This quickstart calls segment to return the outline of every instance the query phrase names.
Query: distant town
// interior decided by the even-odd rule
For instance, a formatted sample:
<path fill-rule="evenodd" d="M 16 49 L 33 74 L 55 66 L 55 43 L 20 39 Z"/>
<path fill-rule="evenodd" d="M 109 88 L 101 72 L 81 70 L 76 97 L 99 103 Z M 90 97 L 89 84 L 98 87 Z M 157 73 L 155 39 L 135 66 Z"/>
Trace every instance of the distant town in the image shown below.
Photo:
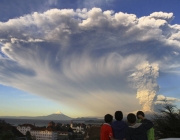
<path fill-rule="evenodd" d="M 97 139 L 99 140 L 100 128 L 101 124 L 103 124 L 103 119 L 99 119 L 94 117 L 84 117 L 72 118 L 58 111 L 58 112 L 45 116 L 39 116 L 35 117 L 23 116 L 15 117 L 17 116 L 8 116 L 0 117 L 0 132 L 4 132 L 4 136 L 5 135 L 10 136 L 14 136 L 15 140 L 83 140 L 90 139 L 90 135 L 94 136 L 93 137 L 93 140 Z M 0 135 L 3 135 L 3 134 L 0 133 Z"/>
<path fill-rule="evenodd" d="M 0 129 L 1 133 L 3 131 L 5 136 L 6 134 L 8 138 L 8 136 L 12 136 L 16 139 L 14 140 L 84 140 L 89 139 L 90 136 L 88 135 L 92 135 L 93 139 L 94 140 L 99 140 L 99 136 L 101 123 L 92 123 L 95 121 L 91 120 L 90 120 L 85 123 L 89 122 L 90 124 L 81 123 L 77 123 L 72 121 L 68 124 L 56 123 L 52 121 L 51 121 L 46 125 L 48 126 L 37 126 L 34 124 L 27 124 L 29 123 L 24 124 L 20 124 L 16 126 L 14 126 L 10 124 L 3 120 L 0 120 Z"/>
<path fill-rule="evenodd" d="M 113 123 L 119 121 L 129 125 L 127 129 L 132 126 L 131 122 L 129 122 L 128 117 L 127 115 L 127 120 L 123 120 L 121 117 L 121 120 L 117 120 L 117 117 L 113 122 L 113 118 L 110 114 L 106 114 L 104 119 L 97 119 L 80 118 L 69 120 L 60 120 L 62 119 L 56 120 L 44 120 L 42 121 L 47 123 L 41 123 L 45 126 L 40 126 L 35 123 L 31 123 L 34 122 L 39 122 L 43 120 L 36 120 L 20 119 L 20 121 L 25 123 L 19 124 L 14 124 L 10 123 L 10 120 L 12 120 L 18 122 L 18 119 L 10 119 L 0 117 L 0 140 L 99 140 L 100 138 L 100 129 L 105 125 L 104 120 L 106 123 L 106 117 L 107 115 L 111 116 L 112 119 L 109 125 L 113 126 Z M 175 106 L 171 104 L 165 104 L 163 109 L 158 114 L 154 114 L 149 122 L 151 122 L 152 127 L 153 125 L 153 139 L 156 140 L 163 138 L 175 138 L 179 139 L 180 137 L 180 113 L 179 109 Z M 138 119 L 137 121 L 135 114 L 131 113 L 127 114 L 134 115 L 135 120 L 134 118 L 135 123 L 132 125 L 139 125 Z M 59 114 L 58 113 L 59 116 L 63 116 L 65 115 Z M 57 115 L 51 115 L 52 116 L 56 116 L 57 118 Z"/>

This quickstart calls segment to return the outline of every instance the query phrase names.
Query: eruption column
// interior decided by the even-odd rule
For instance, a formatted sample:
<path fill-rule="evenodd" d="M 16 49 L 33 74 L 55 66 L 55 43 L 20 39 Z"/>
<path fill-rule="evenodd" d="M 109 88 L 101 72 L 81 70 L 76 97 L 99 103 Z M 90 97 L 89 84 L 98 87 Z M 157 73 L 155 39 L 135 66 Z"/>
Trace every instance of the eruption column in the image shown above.
<path fill-rule="evenodd" d="M 149 62 L 144 62 L 136 67 L 137 69 L 137 71 L 130 76 L 133 77 L 133 81 L 135 82 L 135 85 L 137 89 L 137 94 L 136 98 L 140 99 L 139 100 L 139 102 L 142 106 L 142 110 L 145 111 L 153 111 L 153 107 L 155 98 L 156 97 L 156 93 L 159 89 L 159 85 L 158 85 L 156 80 L 159 75 L 159 69 L 158 64 L 151 64 L 150 66 Z"/>

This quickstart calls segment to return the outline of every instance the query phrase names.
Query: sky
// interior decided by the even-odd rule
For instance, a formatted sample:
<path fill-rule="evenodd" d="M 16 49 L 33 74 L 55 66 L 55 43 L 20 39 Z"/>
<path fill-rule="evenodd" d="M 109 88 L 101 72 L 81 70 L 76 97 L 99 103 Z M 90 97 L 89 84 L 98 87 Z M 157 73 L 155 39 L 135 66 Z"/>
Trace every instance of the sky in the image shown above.
<path fill-rule="evenodd" d="M 103 116 L 108 113 L 113 114 L 116 110 L 120 110 L 124 113 L 134 112 L 138 110 L 153 112 L 161 108 L 164 99 L 180 107 L 180 39 L 180 17 L 179 0 L 145 0 L 83 0 L 37 0 L 0 0 L 0 101 L 0 116 L 39 116 L 48 115 L 58 111 L 70 117 Z"/>

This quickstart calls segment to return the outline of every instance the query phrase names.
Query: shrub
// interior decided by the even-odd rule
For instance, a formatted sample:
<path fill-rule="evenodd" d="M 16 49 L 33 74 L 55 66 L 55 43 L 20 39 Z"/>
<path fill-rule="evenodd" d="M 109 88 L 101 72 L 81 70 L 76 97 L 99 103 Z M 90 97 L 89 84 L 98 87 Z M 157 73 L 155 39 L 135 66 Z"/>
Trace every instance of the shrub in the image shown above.
<path fill-rule="evenodd" d="M 153 118 L 154 126 L 156 133 L 156 135 L 160 138 L 169 138 L 171 137 L 176 138 L 180 138 L 180 111 L 176 106 L 171 104 L 166 101 L 164 101 L 163 109 L 159 109 L 160 113 L 156 113 Z"/>

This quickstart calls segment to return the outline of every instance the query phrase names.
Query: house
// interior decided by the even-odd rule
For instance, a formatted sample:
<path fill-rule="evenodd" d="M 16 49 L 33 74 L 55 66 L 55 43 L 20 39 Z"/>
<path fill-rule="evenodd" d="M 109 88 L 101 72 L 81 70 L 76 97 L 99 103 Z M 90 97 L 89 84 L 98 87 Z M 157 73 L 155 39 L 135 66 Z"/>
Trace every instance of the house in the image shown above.
<path fill-rule="evenodd" d="M 26 132 L 29 131 L 30 132 L 32 128 L 36 127 L 35 126 L 31 124 L 21 124 L 23 125 L 19 125 L 16 127 L 18 131 L 19 130 L 23 135 L 26 135 Z"/>
<path fill-rule="evenodd" d="M 48 128 L 42 127 L 36 127 L 32 129 L 31 128 L 30 134 L 31 132 L 31 136 L 36 138 L 36 140 L 57 140 L 58 135 L 58 131 L 56 131 L 51 127 L 46 127 Z"/>

